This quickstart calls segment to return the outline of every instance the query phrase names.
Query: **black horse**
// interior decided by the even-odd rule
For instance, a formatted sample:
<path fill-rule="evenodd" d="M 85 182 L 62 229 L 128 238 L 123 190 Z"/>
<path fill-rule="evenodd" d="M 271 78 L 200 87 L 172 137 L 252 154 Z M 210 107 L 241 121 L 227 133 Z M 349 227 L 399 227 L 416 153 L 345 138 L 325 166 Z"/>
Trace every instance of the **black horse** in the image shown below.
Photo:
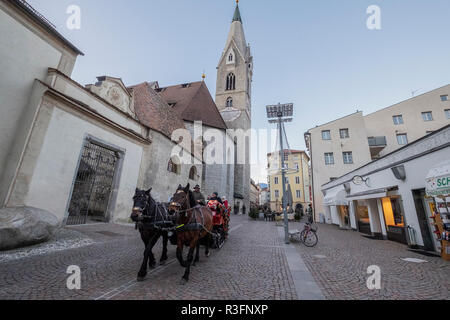
<path fill-rule="evenodd" d="M 156 202 L 151 196 L 151 189 L 147 191 L 136 189 L 136 192 L 133 198 L 134 204 L 131 218 L 135 223 L 140 232 L 141 237 L 145 245 L 144 257 L 142 265 L 138 274 L 137 281 L 143 281 L 147 274 L 147 263 L 152 270 L 156 267 L 156 261 L 152 251 L 153 248 L 161 236 L 163 237 L 163 250 L 160 262 L 163 265 L 168 259 L 167 252 L 167 248 L 169 237 L 169 229 L 173 227 L 173 222 L 171 219 L 165 206 Z"/>

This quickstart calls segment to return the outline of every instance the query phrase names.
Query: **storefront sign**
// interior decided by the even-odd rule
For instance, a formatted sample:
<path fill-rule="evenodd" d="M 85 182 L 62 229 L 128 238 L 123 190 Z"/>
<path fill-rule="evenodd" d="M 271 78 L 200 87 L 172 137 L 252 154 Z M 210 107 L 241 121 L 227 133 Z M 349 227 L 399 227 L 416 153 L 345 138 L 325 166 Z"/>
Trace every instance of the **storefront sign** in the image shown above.
<path fill-rule="evenodd" d="M 430 196 L 435 196 L 446 195 L 450 194 L 450 176 L 445 176 L 443 177 L 433 178 L 427 179 L 427 194 Z"/>
<path fill-rule="evenodd" d="M 431 169 L 426 179 L 426 185 L 427 195 L 434 197 L 441 196 L 445 196 L 450 194 L 450 160 L 445 161 L 447 162 L 442 163 L 435 167 Z"/>

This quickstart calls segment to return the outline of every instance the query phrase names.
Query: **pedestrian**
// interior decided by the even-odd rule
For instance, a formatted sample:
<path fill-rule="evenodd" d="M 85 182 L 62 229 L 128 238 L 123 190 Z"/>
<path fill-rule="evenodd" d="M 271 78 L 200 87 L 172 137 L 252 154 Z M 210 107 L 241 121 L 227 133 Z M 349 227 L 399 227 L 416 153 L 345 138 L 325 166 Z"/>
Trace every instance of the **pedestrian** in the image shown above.
<path fill-rule="evenodd" d="M 313 213 L 313 209 L 311 204 L 310 203 L 306 211 L 306 215 L 308 220 L 308 223 L 312 223 L 311 224 L 314 222 Z"/>

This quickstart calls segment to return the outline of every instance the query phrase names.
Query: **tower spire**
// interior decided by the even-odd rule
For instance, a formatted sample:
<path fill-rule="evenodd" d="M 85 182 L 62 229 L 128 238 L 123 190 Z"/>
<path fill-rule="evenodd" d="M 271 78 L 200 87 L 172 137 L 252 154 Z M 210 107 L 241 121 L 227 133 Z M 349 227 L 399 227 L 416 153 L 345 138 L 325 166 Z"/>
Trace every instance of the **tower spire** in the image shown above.
<path fill-rule="evenodd" d="M 239 0 L 236 0 L 236 7 L 232 22 L 238 21 L 242 23 L 242 21 L 239 8 Z"/>

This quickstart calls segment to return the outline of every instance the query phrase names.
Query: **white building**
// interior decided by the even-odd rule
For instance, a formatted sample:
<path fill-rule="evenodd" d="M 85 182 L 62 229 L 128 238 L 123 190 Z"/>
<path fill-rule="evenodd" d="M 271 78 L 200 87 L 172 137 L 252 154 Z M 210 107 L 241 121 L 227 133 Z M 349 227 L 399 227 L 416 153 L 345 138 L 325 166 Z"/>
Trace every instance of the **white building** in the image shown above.
<path fill-rule="evenodd" d="M 305 135 L 305 141 L 311 157 L 311 169 L 314 209 L 316 220 L 320 220 L 320 216 L 325 216 L 323 198 L 321 191 L 322 185 L 359 167 L 400 148 L 450 123 L 450 84 L 365 116 L 359 111 L 355 113 L 311 129 Z M 335 220 L 328 217 L 327 222 L 337 224 Z"/>
<path fill-rule="evenodd" d="M 2 1 L 0 3 L 0 28 L 7 37 L 0 37 L 0 106 L 3 114 L 0 120 L 0 207 L 34 207 L 45 210 L 55 215 L 62 224 L 81 224 L 89 222 L 127 222 L 131 213 L 133 196 L 137 186 L 143 189 L 153 188 L 152 194 L 157 201 L 166 202 L 174 193 L 179 184 L 201 184 L 205 181 L 211 181 L 210 189 L 217 187 L 231 199 L 234 194 L 234 170 L 222 165 L 220 173 L 203 164 L 201 154 L 194 154 L 190 147 L 194 144 L 191 139 L 183 153 L 196 162 L 189 164 L 181 163 L 172 151 L 179 141 L 172 141 L 172 135 L 178 128 L 190 132 L 193 121 L 204 120 L 205 127 L 218 129 L 224 139 L 228 139 L 225 133 L 226 126 L 204 82 L 186 85 L 197 89 L 190 92 L 196 97 L 180 113 L 158 90 L 157 83 L 146 82 L 132 86 L 126 86 L 121 79 L 106 76 L 98 77 L 96 83 L 84 86 L 70 78 L 78 55 L 83 53 L 61 36 L 47 20 L 24 1 L 20 0 Z"/>
<path fill-rule="evenodd" d="M 327 218 L 337 224 L 342 228 L 350 228 L 369 235 L 400 242 L 427 250 L 439 252 L 439 243 L 433 233 L 431 204 L 434 200 L 425 196 L 426 182 L 429 171 L 450 158 L 450 124 L 443 128 L 378 159 L 352 171 L 322 186 L 321 191 L 324 195 L 324 207 Z"/>

